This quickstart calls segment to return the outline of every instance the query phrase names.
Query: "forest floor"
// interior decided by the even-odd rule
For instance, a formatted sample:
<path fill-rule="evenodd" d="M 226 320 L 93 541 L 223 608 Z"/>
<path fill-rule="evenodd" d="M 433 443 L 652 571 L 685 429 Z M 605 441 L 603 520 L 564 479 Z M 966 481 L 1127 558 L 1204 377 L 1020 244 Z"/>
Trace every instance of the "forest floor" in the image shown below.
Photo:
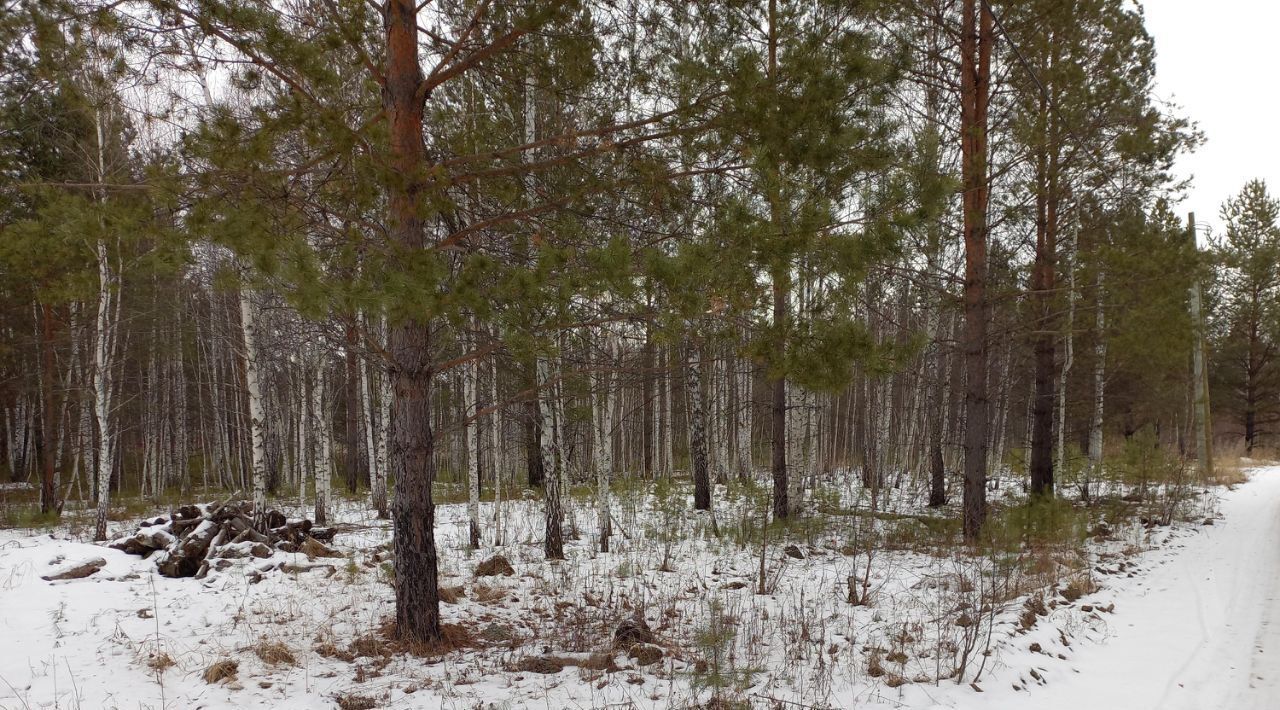
<path fill-rule="evenodd" d="M 615 531 L 613 553 L 594 552 L 593 500 L 570 500 L 568 560 L 552 564 L 542 560 L 540 502 L 530 499 L 505 503 L 506 545 L 465 550 L 466 505 L 441 505 L 438 515 L 446 619 L 460 648 L 432 657 L 399 652 L 384 636 L 395 602 L 388 578 L 387 527 L 356 503 L 344 503 L 337 513 L 347 530 L 335 542 L 344 559 L 277 554 L 268 560 L 242 559 L 202 580 L 161 578 L 153 561 L 83 542 L 69 529 L 0 531 L 0 708 L 313 708 L 724 707 L 1013 708 L 1280 708 L 1280 588 L 1280 467 L 1256 469 L 1246 484 L 1201 493 L 1197 512 L 1170 526 L 1131 524 L 1093 533 L 1083 549 L 1049 549 L 1017 557 L 975 555 L 921 541 L 932 524 L 921 510 L 879 517 L 837 514 L 837 524 L 790 530 L 782 541 L 751 536 L 759 497 L 720 492 L 715 536 L 708 516 L 688 511 L 682 495 L 619 494 L 614 513 L 629 538 Z M 656 637 L 647 654 L 615 649 L 612 636 L 621 621 L 642 617 Z M 42 581 L 50 564 L 102 557 L 107 565 L 87 579 Z M 475 576 L 477 565 L 498 552 L 511 561 L 513 575 Z M 205 670 L 222 660 L 235 662 L 235 671 L 210 684 Z M 864 604 L 848 603 L 849 576 L 869 592 Z M 762 548 L 766 590 L 758 594 Z M 118 523 L 123 535 L 137 520 Z"/>

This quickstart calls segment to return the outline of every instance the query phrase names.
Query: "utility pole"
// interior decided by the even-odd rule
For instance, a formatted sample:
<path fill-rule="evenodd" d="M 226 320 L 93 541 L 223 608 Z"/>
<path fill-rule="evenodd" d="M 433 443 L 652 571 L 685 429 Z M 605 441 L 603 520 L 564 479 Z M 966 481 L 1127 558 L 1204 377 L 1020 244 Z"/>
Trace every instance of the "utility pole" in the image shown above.
<path fill-rule="evenodd" d="M 1201 285 L 1198 277 L 1190 287 L 1189 298 L 1193 332 L 1193 382 L 1194 400 L 1193 404 L 1197 435 L 1197 451 L 1199 468 L 1203 477 L 1210 480 L 1213 476 L 1212 432 L 1205 357 L 1204 320 L 1201 301 Z M 1188 233 L 1193 249 L 1197 250 L 1195 214 L 1190 213 L 1188 217 Z"/>

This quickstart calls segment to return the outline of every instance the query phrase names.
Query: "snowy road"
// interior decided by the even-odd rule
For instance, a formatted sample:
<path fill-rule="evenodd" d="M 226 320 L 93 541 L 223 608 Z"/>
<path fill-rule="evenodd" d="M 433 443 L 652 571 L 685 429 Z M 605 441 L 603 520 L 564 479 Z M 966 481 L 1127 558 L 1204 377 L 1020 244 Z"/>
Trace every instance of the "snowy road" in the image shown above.
<path fill-rule="evenodd" d="M 1124 708 L 1128 710 L 1274 710 L 1280 707 L 1280 466 L 1257 470 L 1249 483 L 1223 493 L 1222 509 L 1226 520 L 1189 539 L 1163 565 L 1143 575 L 1132 589 L 1117 592 L 1114 637 L 1102 645 L 1082 650 L 1046 687 L 1036 688 L 1035 707 L 1045 710 Z"/>

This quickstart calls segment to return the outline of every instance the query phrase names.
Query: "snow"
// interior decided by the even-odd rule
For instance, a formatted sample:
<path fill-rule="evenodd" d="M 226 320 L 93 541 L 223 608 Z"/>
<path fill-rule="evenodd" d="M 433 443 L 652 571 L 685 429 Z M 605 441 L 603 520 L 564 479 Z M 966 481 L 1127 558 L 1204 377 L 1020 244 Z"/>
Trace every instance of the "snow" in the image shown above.
<path fill-rule="evenodd" d="M 1049 675 L 1051 689 L 1036 693 L 1036 707 L 1047 710 L 1113 707 L 1135 710 L 1202 710 L 1206 708 L 1229 708 L 1233 710 L 1273 710 L 1280 707 L 1280 546 L 1280 467 L 1255 470 L 1249 483 L 1222 495 L 1223 518 L 1201 534 L 1180 539 L 1177 548 L 1159 552 L 1155 569 L 1114 591 L 1120 608 L 1105 644 L 1080 654 L 1068 669 L 1058 669 Z"/>
<path fill-rule="evenodd" d="M 721 539 L 707 533 L 707 519 L 683 509 L 674 514 L 619 498 L 614 511 L 634 539 L 614 538 L 615 551 L 607 555 L 592 552 L 593 500 L 567 502 L 582 535 L 566 542 L 568 561 L 550 565 L 541 559 L 539 501 L 507 501 L 509 545 L 471 553 L 466 550 L 466 505 L 441 506 L 442 586 L 463 588 L 456 603 L 441 606 L 446 622 L 475 632 L 496 625 L 516 635 L 515 641 L 456 651 L 440 658 L 388 657 L 334 658 L 331 650 L 375 634 L 393 610 L 393 596 L 380 560 L 385 559 L 386 525 L 350 504 L 335 512 L 352 530 L 339 535 L 335 545 L 351 559 L 319 560 L 308 572 L 274 570 L 281 560 L 308 570 L 306 556 L 277 554 L 272 560 L 239 559 L 207 580 L 168 579 L 155 574 L 155 561 L 54 535 L 0 530 L 0 709 L 193 707 L 215 710 L 260 705 L 282 708 L 335 708 L 337 696 L 353 693 L 377 699 L 378 707 L 680 707 L 710 697 L 706 688 L 694 683 L 695 657 L 707 657 L 696 638 L 717 617 L 733 629 L 724 653 L 734 656 L 740 696 L 762 705 L 768 698 L 838 708 L 1280 708 L 1280 626 L 1272 625 L 1280 580 L 1280 467 L 1254 470 L 1250 482 L 1221 493 L 1221 515 L 1210 526 L 1199 522 L 1120 532 L 1118 541 L 1091 543 L 1088 562 L 1102 588 L 1070 603 L 1033 578 L 1015 580 L 1019 595 L 1000 599 L 973 626 L 978 643 L 966 680 L 984 668 L 976 687 L 927 677 L 949 661 L 941 650 L 965 639 L 967 630 L 953 623 L 957 601 L 979 593 L 997 569 L 959 555 L 929 555 L 907 549 L 877 552 L 873 558 L 871 606 L 850 606 L 843 596 L 848 575 L 865 570 L 866 556 L 841 553 L 835 539 L 801 544 L 806 559 L 788 558 L 777 545 L 767 558 L 773 588 L 765 596 L 754 593 L 759 547 L 736 547 L 730 529 L 742 521 L 730 500 L 717 505 Z M 519 660 L 544 653 L 581 662 L 608 646 L 608 633 L 625 614 L 642 613 L 667 651 L 659 665 L 640 668 L 623 653 L 614 654 L 615 673 L 570 665 L 558 674 L 520 673 Z M 106 567 L 84 579 L 46 583 L 50 562 L 105 558 Z M 506 555 L 517 570 L 512 577 L 471 577 L 476 564 L 496 552 Z M 1017 624 L 1027 594 L 1044 593 L 1052 608 L 1026 631 Z M 228 657 L 239 663 L 238 679 L 208 685 L 201 675 L 210 664 Z M 282 642 L 297 657 L 297 665 L 270 664 L 253 653 L 256 645 Z M 868 675 L 868 657 L 884 654 L 889 676 Z M 1065 569 L 1071 560 L 1045 560 L 1046 566 Z M 899 673 L 906 682 L 891 688 L 885 681 Z M 989 636 L 992 654 L 984 659 L 979 651 Z"/>

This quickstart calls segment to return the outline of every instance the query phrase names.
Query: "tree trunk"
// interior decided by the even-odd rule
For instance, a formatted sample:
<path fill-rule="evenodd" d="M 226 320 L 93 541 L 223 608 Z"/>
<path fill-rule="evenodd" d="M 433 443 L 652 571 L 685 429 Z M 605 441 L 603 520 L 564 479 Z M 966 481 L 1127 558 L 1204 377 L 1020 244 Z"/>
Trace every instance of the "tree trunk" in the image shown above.
<path fill-rule="evenodd" d="M 96 319 L 95 348 L 93 364 L 94 395 L 93 404 L 95 423 L 95 445 L 97 508 L 94 541 L 106 540 L 106 527 L 109 505 L 111 476 L 115 455 L 115 439 L 111 425 L 115 328 L 118 322 L 114 317 L 116 296 L 113 292 L 115 277 L 111 268 L 105 242 L 99 241 L 96 247 L 99 276 L 98 310 Z"/>
<path fill-rule="evenodd" d="M 1056 259 L 1057 199 L 1054 194 L 1055 184 L 1051 174 L 1038 182 L 1041 188 L 1037 200 L 1038 204 L 1037 245 L 1033 275 L 1032 290 L 1038 309 L 1034 339 L 1034 391 L 1030 461 L 1030 489 L 1032 496 L 1052 496 L 1054 492 L 1054 472 L 1052 456 L 1053 413 L 1055 396 L 1055 338 L 1054 293 L 1056 286 L 1055 263 Z M 1052 171 L 1048 158 L 1042 158 L 1046 170 Z"/>
<path fill-rule="evenodd" d="M 599 535 L 599 548 L 601 552 L 609 552 L 611 531 L 610 502 L 610 477 L 613 471 L 612 438 L 613 420 L 609 370 L 613 365 L 613 346 L 606 335 L 605 352 L 605 363 L 596 379 L 595 411 L 594 418 L 596 429 L 594 437 L 595 449 L 595 463 L 597 483 L 597 512 Z"/>
<path fill-rule="evenodd" d="M 379 441 L 386 438 L 385 421 L 378 418 L 375 409 L 378 382 L 380 378 L 375 375 L 374 367 L 368 358 L 362 358 L 361 363 L 363 385 L 361 389 L 363 420 L 365 427 L 365 464 L 369 471 L 370 479 L 371 503 L 379 519 L 385 519 L 389 517 L 387 497 L 385 459 L 380 456 Z M 366 329 L 369 324 L 366 318 Z"/>
<path fill-rule="evenodd" d="M 785 375 L 781 372 L 770 373 L 771 383 L 771 465 L 773 485 L 772 513 L 777 520 L 787 518 L 790 512 L 787 460 L 787 384 Z M 773 274 L 773 326 L 780 334 L 784 334 L 789 312 L 789 299 L 788 276 L 779 270 Z M 785 335 L 780 335 L 780 342 L 775 343 L 775 348 L 785 348 Z M 775 357 L 782 358 L 782 352 L 776 352 Z"/>
<path fill-rule="evenodd" d="M 239 301 L 244 353 L 244 374 L 249 408 L 251 445 L 252 483 L 254 510 L 254 526 L 261 532 L 265 532 L 267 506 L 266 501 L 266 486 L 267 482 L 265 416 L 260 373 L 259 352 L 256 316 L 246 288 L 242 285 L 239 291 Z"/>
<path fill-rule="evenodd" d="M 700 353 L 698 347 L 690 343 L 687 347 L 686 386 L 686 399 L 688 403 L 690 454 L 694 493 L 694 508 L 698 510 L 710 510 L 711 506 L 710 475 L 707 458 L 707 448 L 704 397 L 702 378 L 703 371 Z"/>
<path fill-rule="evenodd" d="M 331 460 L 331 431 L 328 417 L 326 379 L 322 358 L 316 353 L 313 373 L 313 381 L 310 395 L 311 429 L 315 438 L 314 455 L 314 485 L 315 491 L 314 522 L 319 525 L 328 525 L 327 513 L 332 481 Z"/>
<path fill-rule="evenodd" d="M 988 416 L 989 402 L 987 376 L 987 212 L 989 192 L 987 157 L 987 126 L 991 54 L 994 37 L 992 16 L 985 2 L 978 8 L 979 0 L 964 0 L 961 36 L 961 128 L 963 203 L 963 227 L 965 247 L 964 324 L 963 346 L 966 368 L 963 511 L 963 528 L 966 539 L 977 540 L 986 517 L 986 476 L 989 421 Z"/>
<path fill-rule="evenodd" d="M 58 407 L 54 393 L 56 381 L 52 306 L 42 303 L 40 307 L 41 319 L 41 345 L 40 349 L 41 367 L 40 385 L 42 401 L 41 440 L 42 444 L 41 459 L 42 473 L 41 477 L 40 504 L 41 513 L 45 515 L 56 515 L 60 513 L 62 505 L 59 499 L 59 486 L 54 448 L 54 433 L 57 428 Z"/>
<path fill-rule="evenodd" d="M 408 317 L 390 325 L 389 348 L 392 364 L 393 393 L 391 465 L 397 484 L 393 517 L 395 548 L 396 629 L 402 640 L 427 644 L 441 639 L 441 631 L 432 485 L 435 477 L 431 420 L 431 328 L 417 317 Z M 391 239 L 402 249 L 419 250 L 425 247 L 425 230 L 420 208 L 425 149 L 423 138 L 423 112 L 426 92 L 420 92 L 423 79 L 418 60 L 417 8 L 414 0 L 386 0 L 384 17 L 387 42 L 384 98 L 391 150 L 393 173 L 387 184 Z"/>
<path fill-rule="evenodd" d="M 360 368 L 356 352 L 357 340 L 357 330 L 353 320 L 346 328 L 345 377 L 345 441 L 344 470 L 347 489 L 350 494 L 357 493 L 362 469 L 360 412 L 361 406 Z"/>
<path fill-rule="evenodd" d="M 380 503 L 379 516 L 385 518 L 389 517 L 388 486 L 390 463 L 391 410 L 393 397 L 392 383 L 389 371 L 383 366 L 377 378 L 379 384 L 378 391 L 379 425 L 380 431 L 376 461 L 379 474 L 374 487 L 374 501 L 376 506 Z M 388 331 L 386 320 L 384 316 L 381 323 L 380 333 L 384 344 L 387 343 Z"/>
<path fill-rule="evenodd" d="M 561 477 L 562 473 L 561 452 L 557 450 L 553 400 L 554 388 L 551 383 L 550 366 L 547 358 L 539 357 L 537 361 L 538 411 L 541 457 L 545 465 L 544 473 L 545 523 L 544 550 L 547 559 L 564 559 L 562 523 Z"/>
<path fill-rule="evenodd" d="M 1069 302 L 1065 332 L 1063 363 L 1058 375 L 1057 394 L 1057 454 L 1054 469 L 1060 472 L 1064 470 L 1066 455 L 1065 447 L 1066 441 L 1066 427 L 1067 379 L 1074 362 L 1074 336 L 1076 301 L 1076 292 L 1074 260 L 1075 240 L 1073 239 L 1070 244 L 1065 266 L 1067 271 L 1069 288 L 1068 297 Z"/>
<path fill-rule="evenodd" d="M 1104 406 L 1105 384 L 1105 366 L 1107 349 L 1105 327 L 1105 315 L 1103 295 L 1103 271 L 1099 268 L 1095 284 L 1095 324 L 1097 333 L 1094 348 L 1093 403 L 1088 448 L 1089 474 L 1081 491 L 1082 498 L 1087 501 L 1090 496 L 1089 486 L 1090 480 L 1097 480 L 1101 474 L 1103 447 Z"/>
<path fill-rule="evenodd" d="M 643 399 L 641 416 L 642 424 L 641 440 L 643 473 L 646 478 L 652 478 L 654 474 L 654 451 L 656 444 L 654 433 L 655 425 L 655 399 L 654 392 L 656 363 L 655 346 L 648 328 L 646 328 L 646 338 L 642 350 L 642 363 L 643 373 L 642 377 Z"/>
<path fill-rule="evenodd" d="M 463 400 L 465 409 L 464 416 L 469 419 L 476 417 L 463 428 L 463 435 L 466 441 L 466 462 L 467 472 L 469 544 L 472 549 L 479 549 L 481 542 L 479 507 L 480 491 L 480 476 L 481 434 L 478 415 L 479 409 L 478 396 L 479 358 L 474 358 L 467 363 L 463 374 L 464 386 Z M 469 347 L 474 347 L 474 341 L 469 337 L 467 341 Z"/>
<path fill-rule="evenodd" d="M 545 482 L 545 463 L 543 458 L 541 446 L 543 421 L 540 413 L 537 393 L 536 394 L 526 402 L 526 411 L 524 423 L 527 480 L 529 488 L 537 488 L 543 486 Z M 537 391 L 538 382 L 536 373 L 537 367 L 536 362 L 531 362 L 528 370 L 532 376 L 528 378 L 528 383 Z"/>
<path fill-rule="evenodd" d="M 751 476 L 753 469 L 751 441 L 752 437 L 752 418 L 753 410 L 751 361 L 741 357 L 736 363 L 744 370 L 736 374 L 736 455 L 737 473 L 739 477 L 745 479 Z"/>

